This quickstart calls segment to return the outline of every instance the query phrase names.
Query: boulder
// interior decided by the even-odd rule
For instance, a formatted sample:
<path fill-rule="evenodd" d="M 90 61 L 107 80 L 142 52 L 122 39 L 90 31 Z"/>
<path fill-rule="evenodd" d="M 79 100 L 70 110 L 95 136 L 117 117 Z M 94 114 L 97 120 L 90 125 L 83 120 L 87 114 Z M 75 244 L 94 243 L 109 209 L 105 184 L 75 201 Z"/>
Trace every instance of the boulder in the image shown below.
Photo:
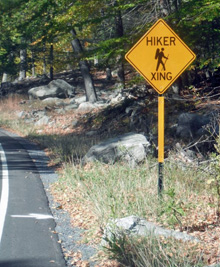
<path fill-rule="evenodd" d="M 83 103 L 87 101 L 86 98 L 86 96 L 82 96 L 74 99 L 75 103 L 79 104 Z"/>
<path fill-rule="evenodd" d="M 120 93 L 119 94 L 111 99 L 110 104 L 116 104 L 125 100 L 125 97 L 121 95 L 123 94 Z"/>
<path fill-rule="evenodd" d="M 208 133 L 204 126 L 208 125 L 211 121 L 211 116 L 207 115 L 203 115 L 187 113 L 181 113 L 178 119 L 178 123 L 176 131 L 177 136 L 182 138 L 185 139 L 191 139 L 196 137 L 200 137 L 205 134 Z"/>
<path fill-rule="evenodd" d="M 101 161 L 105 163 L 114 163 L 118 160 L 128 162 L 131 166 L 135 166 L 136 164 L 140 163 L 146 159 L 147 153 L 150 152 L 150 144 L 145 135 L 134 133 L 129 133 L 122 135 L 115 138 L 108 139 L 108 140 L 92 147 L 90 149 L 83 159 L 83 163 L 98 161 Z"/>
<path fill-rule="evenodd" d="M 124 235 L 128 235 L 145 236 L 143 237 L 152 236 L 164 236 L 165 238 L 169 238 L 171 237 L 185 242 L 187 241 L 191 241 L 198 242 L 200 241 L 196 238 L 185 233 L 179 232 L 176 231 L 163 228 L 151 222 L 149 222 L 137 216 L 132 215 L 127 217 L 113 220 L 107 224 L 106 228 L 105 228 L 103 237 L 101 245 L 104 246 L 106 245 L 106 241 L 113 242 L 115 241 L 115 238 L 118 239 Z"/>
<path fill-rule="evenodd" d="M 58 79 L 50 82 L 48 85 L 36 87 L 33 88 L 28 91 L 29 97 L 31 99 L 35 98 L 40 99 L 42 100 L 50 97 L 65 98 L 73 96 L 75 93 L 75 88 L 63 80 L 59 79 Z"/>
<path fill-rule="evenodd" d="M 21 118 L 25 118 L 26 114 L 26 112 L 25 111 L 21 111 L 17 113 L 17 117 L 21 119 Z"/>
<path fill-rule="evenodd" d="M 49 122 L 50 121 L 50 117 L 49 117 L 45 115 L 46 116 L 44 116 L 38 120 L 35 124 L 35 126 L 40 126 L 47 125 Z"/>
<path fill-rule="evenodd" d="M 75 119 L 76 120 L 73 120 L 71 124 L 72 126 L 72 128 L 77 127 L 79 124 L 79 120 Z"/>
<path fill-rule="evenodd" d="M 66 82 L 66 81 L 59 79 L 55 80 L 54 80 L 49 83 L 49 87 L 52 89 L 53 87 L 54 89 L 58 88 L 62 89 L 66 97 L 71 97 L 75 95 L 75 88 Z"/>
<path fill-rule="evenodd" d="M 98 136 L 98 131 L 89 131 L 84 134 L 87 136 Z"/>
<path fill-rule="evenodd" d="M 92 103 L 88 102 L 84 102 L 80 104 L 77 110 L 77 112 L 83 113 L 84 112 L 90 112 L 96 108 L 96 105 Z"/>
<path fill-rule="evenodd" d="M 48 105 L 56 105 L 57 106 L 64 105 L 64 103 L 60 98 L 54 97 L 49 97 L 41 101 L 44 103 Z"/>
<path fill-rule="evenodd" d="M 68 106 L 67 104 L 64 108 L 65 111 L 73 110 L 78 108 L 78 105 L 76 104 L 69 104 Z"/>

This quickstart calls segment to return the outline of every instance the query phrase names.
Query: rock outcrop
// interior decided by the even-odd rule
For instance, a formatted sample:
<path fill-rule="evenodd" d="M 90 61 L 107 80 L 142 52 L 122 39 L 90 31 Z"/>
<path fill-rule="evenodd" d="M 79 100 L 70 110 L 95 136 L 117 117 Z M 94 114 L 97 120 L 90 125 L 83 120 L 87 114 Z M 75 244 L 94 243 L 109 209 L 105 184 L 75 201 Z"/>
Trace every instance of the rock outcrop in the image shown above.
<path fill-rule="evenodd" d="M 33 88 L 28 91 L 29 98 L 32 99 L 38 99 L 42 100 L 48 98 L 54 97 L 61 98 L 65 98 L 73 96 L 75 93 L 75 88 L 63 80 L 59 79 L 51 81 L 48 85 L 47 85 L 36 87 Z"/>

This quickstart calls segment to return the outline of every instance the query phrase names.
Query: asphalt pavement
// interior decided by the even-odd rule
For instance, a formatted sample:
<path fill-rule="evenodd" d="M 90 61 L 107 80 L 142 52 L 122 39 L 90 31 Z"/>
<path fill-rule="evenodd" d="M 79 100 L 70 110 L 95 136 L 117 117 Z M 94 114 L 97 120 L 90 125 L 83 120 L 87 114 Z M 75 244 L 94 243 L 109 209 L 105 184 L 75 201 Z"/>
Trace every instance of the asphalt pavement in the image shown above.
<path fill-rule="evenodd" d="M 38 168 L 26 149 L 23 145 L 19 137 L 12 137 L 0 130 L 0 220 L 0 267 L 62 267 L 67 266 L 65 262 L 55 229 L 56 225 L 48 204 L 48 200 L 40 176 Z"/>

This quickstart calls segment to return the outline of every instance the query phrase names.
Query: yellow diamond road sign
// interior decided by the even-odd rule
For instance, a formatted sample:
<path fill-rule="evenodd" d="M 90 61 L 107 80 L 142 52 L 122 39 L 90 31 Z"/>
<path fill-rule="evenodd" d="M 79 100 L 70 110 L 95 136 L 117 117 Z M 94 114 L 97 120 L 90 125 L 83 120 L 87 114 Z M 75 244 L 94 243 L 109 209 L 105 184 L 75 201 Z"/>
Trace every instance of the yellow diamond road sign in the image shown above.
<path fill-rule="evenodd" d="M 126 60 L 138 71 L 159 94 L 163 94 L 171 85 L 191 63 L 195 60 L 196 56 L 189 48 L 172 29 L 168 26 L 164 20 L 159 19 L 141 39 L 129 50 L 125 56 Z"/>

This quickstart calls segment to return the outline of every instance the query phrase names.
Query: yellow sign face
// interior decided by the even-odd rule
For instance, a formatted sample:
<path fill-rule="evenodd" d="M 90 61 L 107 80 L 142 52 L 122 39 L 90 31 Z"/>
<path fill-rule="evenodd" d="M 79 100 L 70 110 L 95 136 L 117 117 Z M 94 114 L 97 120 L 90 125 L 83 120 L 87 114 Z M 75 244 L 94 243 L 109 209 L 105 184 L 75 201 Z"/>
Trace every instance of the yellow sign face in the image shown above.
<path fill-rule="evenodd" d="M 126 60 L 138 71 L 159 94 L 163 94 L 191 63 L 195 60 L 196 56 L 189 48 L 172 29 L 168 26 L 164 20 L 159 19 L 141 39 L 129 50 L 125 56 Z"/>

